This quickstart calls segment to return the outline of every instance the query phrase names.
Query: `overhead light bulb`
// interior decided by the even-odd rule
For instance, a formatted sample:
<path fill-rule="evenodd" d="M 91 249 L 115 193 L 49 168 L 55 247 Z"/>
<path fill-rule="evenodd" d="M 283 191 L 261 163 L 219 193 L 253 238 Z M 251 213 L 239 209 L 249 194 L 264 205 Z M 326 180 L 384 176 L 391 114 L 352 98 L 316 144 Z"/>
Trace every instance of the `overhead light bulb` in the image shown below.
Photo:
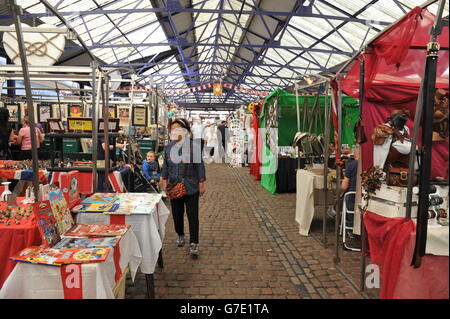
<path fill-rule="evenodd" d="M 305 80 L 308 84 L 309 85 L 311 85 L 314 81 L 315 80 L 311 77 L 306 77 Z"/>

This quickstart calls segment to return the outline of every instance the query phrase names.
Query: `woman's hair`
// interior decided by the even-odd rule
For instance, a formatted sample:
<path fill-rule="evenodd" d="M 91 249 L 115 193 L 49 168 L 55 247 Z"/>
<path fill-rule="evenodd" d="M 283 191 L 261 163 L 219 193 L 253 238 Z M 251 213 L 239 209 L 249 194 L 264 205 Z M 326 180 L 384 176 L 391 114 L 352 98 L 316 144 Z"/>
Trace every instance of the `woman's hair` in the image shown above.
<path fill-rule="evenodd" d="M 186 129 L 190 134 L 191 132 L 191 128 L 188 120 L 187 120 L 183 118 L 178 118 L 180 119 L 175 119 L 170 122 L 169 127 L 171 128 L 173 124 L 179 124 L 182 128 Z"/>
<path fill-rule="evenodd" d="M 24 116 L 22 120 L 23 124 L 25 125 L 29 125 L 30 121 L 29 122 L 29 117 L 28 116 Z"/>
<path fill-rule="evenodd" d="M 0 126 L 6 126 L 9 120 L 9 111 L 6 107 L 4 108 L 0 108 Z"/>

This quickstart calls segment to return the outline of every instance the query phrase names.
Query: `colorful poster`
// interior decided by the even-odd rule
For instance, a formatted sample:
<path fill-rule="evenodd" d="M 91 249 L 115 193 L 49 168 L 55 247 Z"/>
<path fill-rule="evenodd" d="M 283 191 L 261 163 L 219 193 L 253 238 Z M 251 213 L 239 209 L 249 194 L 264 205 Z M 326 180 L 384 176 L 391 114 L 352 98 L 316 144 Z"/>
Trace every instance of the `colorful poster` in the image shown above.
<path fill-rule="evenodd" d="M 35 209 L 38 223 L 38 227 L 42 238 L 42 242 L 45 247 L 51 247 L 60 241 L 60 236 L 57 227 L 57 223 L 54 217 L 49 201 L 44 201 L 42 202 L 33 204 Z"/>
<path fill-rule="evenodd" d="M 128 106 L 118 106 L 118 110 L 120 123 L 120 126 L 129 126 L 130 116 L 130 110 Z"/>
<path fill-rule="evenodd" d="M 15 256 L 10 257 L 10 259 L 15 261 L 46 265 L 59 266 L 64 264 L 79 263 L 83 263 L 102 262 L 106 260 L 111 249 L 110 247 L 94 248 L 80 248 L 66 249 L 58 250 L 60 249 L 47 248 L 35 246 L 24 249 Z"/>
<path fill-rule="evenodd" d="M 122 236 L 130 229 L 131 225 L 124 225 L 102 224 L 78 224 L 71 230 L 64 235 L 67 237 L 109 237 Z"/>
<path fill-rule="evenodd" d="M 20 111 L 19 104 L 7 104 L 6 107 L 8 109 L 9 113 L 9 122 L 15 123 L 19 123 L 20 117 Z"/>
<path fill-rule="evenodd" d="M 68 238 L 63 238 L 52 248 L 57 249 L 62 249 L 85 248 L 89 248 L 110 247 L 114 247 L 120 241 L 121 237 L 117 237 L 95 238 L 81 238 L 72 237 Z"/>
<path fill-rule="evenodd" d="M 62 191 L 59 189 L 54 189 L 50 191 L 49 196 L 50 203 L 54 218 L 56 219 L 58 231 L 59 235 L 62 236 L 74 226 L 74 221 L 69 209 L 65 198 Z"/>

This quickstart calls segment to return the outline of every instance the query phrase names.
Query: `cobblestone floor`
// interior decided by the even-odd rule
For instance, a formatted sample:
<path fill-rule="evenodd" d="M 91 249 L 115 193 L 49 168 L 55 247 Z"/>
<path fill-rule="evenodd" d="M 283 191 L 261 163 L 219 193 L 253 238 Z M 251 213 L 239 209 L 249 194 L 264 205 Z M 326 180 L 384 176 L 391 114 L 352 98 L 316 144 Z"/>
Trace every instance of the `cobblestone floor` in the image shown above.
<path fill-rule="evenodd" d="M 243 298 L 317 299 L 322 298 L 363 298 L 350 282 L 333 264 L 333 247 L 324 248 L 314 237 L 303 237 L 298 234 L 298 227 L 294 220 L 295 214 L 295 194 L 271 195 L 250 177 L 248 168 L 232 168 L 224 164 L 207 164 L 207 191 L 200 201 L 200 257 L 194 260 L 189 257 L 187 246 L 181 248 L 175 247 L 176 235 L 173 229 L 173 222 L 170 217 L 166 225 L 166 236 L 163 247 L 164 261 L 164 268 L 158 268 L 154 274 L 156 298 Z M 146 282 L 144 274 L 138 274 L 135 283 L 127 279 L 126 298 L 138 299 L 146 298 Z M 344 252 L 342 266 L 347 267 L 350 272 L 359 272 L 359 253 Z M 351 273 L 350 278 L 358 284 L 359 273 Z M 185 224 L 187 239 L 188 237 L 187 218 Z"/>

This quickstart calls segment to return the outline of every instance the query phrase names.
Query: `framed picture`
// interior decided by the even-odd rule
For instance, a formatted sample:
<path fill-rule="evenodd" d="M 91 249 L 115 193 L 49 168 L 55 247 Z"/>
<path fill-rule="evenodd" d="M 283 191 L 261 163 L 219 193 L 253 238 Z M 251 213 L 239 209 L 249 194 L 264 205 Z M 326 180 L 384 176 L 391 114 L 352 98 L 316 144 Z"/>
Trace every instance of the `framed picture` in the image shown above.
<path fill-rule="evenodd" d="M 19 123 L 20 119 L 20 105 L 18 104 L 6 104 L 6 108 L 8 109 L 9 113 L 9 122 L 14 123 Z"/>
<path fill-rule="evenodd" d="M 61 120 L 57 118 L 50 118 L 46 121 L 48 121 L 49 127 L 50 132 L 57 133 L 65 133 L 65 129 L 63 125 Z"/>
<path fill-rule="evenodd" d="M 80 132 L 78 133 L 87 132 L 92 132 L 93 130 L 93 119 L 91 118 L 74 117 L 70 117 L 67 119 L 68 131 L 71 132 Z"/>
<path fill-rule="evenodd" d="M 110 118 L 108 123 L 110 133 L 111 132 L 117 132 L 119 131 L 119 127 L 120 121 L 118 118 Z M 103 132 L 104 130 L 104 122 L 103 118 L 100 118 L 99 120 L 99 124 L 98 128 L 99 132 Z"/>
<path fill-rule="evenodd" d="M 67 111 L 68 105 L 66 104 L 57 105 L 59 104 L 53 104 L 52 107 L 52 118 L 57 118 L 61 120 L 63 122 L 67 121 Z"/>
<path fill-rule="evenodd" d="M 133 112 L 132 125 L 135 126 L 147 126 L 147 108 L 145 107 L 135 107 L 133 108 Z"/>
<path fill-rule="evenodd" d="M 116 106 L 109 106 L 109 118 L 117 118 Z"/>
<path fill-rule="evenodd" d="M 47 120 L 52 117 L 51 114 L 51 105 L 45 104 L 39 104 L 38 107 L 38 122 L 41 123 L 45 123 L 49 122 Z"/>
<path fill-rule="evenodd" d="M 79 105 L 70 105 L 69 108 L 68 117 L 75 118 L 81 118 L 83 115 L 83 107 Z"/>
<path fill-rule="evenodd" d="M 128 106 L 118 106 L 118 113 L 120 122 L 120 126 L 128 126 L 129 124 L 128 125 L 130 118 L 130 110 Z"/>

